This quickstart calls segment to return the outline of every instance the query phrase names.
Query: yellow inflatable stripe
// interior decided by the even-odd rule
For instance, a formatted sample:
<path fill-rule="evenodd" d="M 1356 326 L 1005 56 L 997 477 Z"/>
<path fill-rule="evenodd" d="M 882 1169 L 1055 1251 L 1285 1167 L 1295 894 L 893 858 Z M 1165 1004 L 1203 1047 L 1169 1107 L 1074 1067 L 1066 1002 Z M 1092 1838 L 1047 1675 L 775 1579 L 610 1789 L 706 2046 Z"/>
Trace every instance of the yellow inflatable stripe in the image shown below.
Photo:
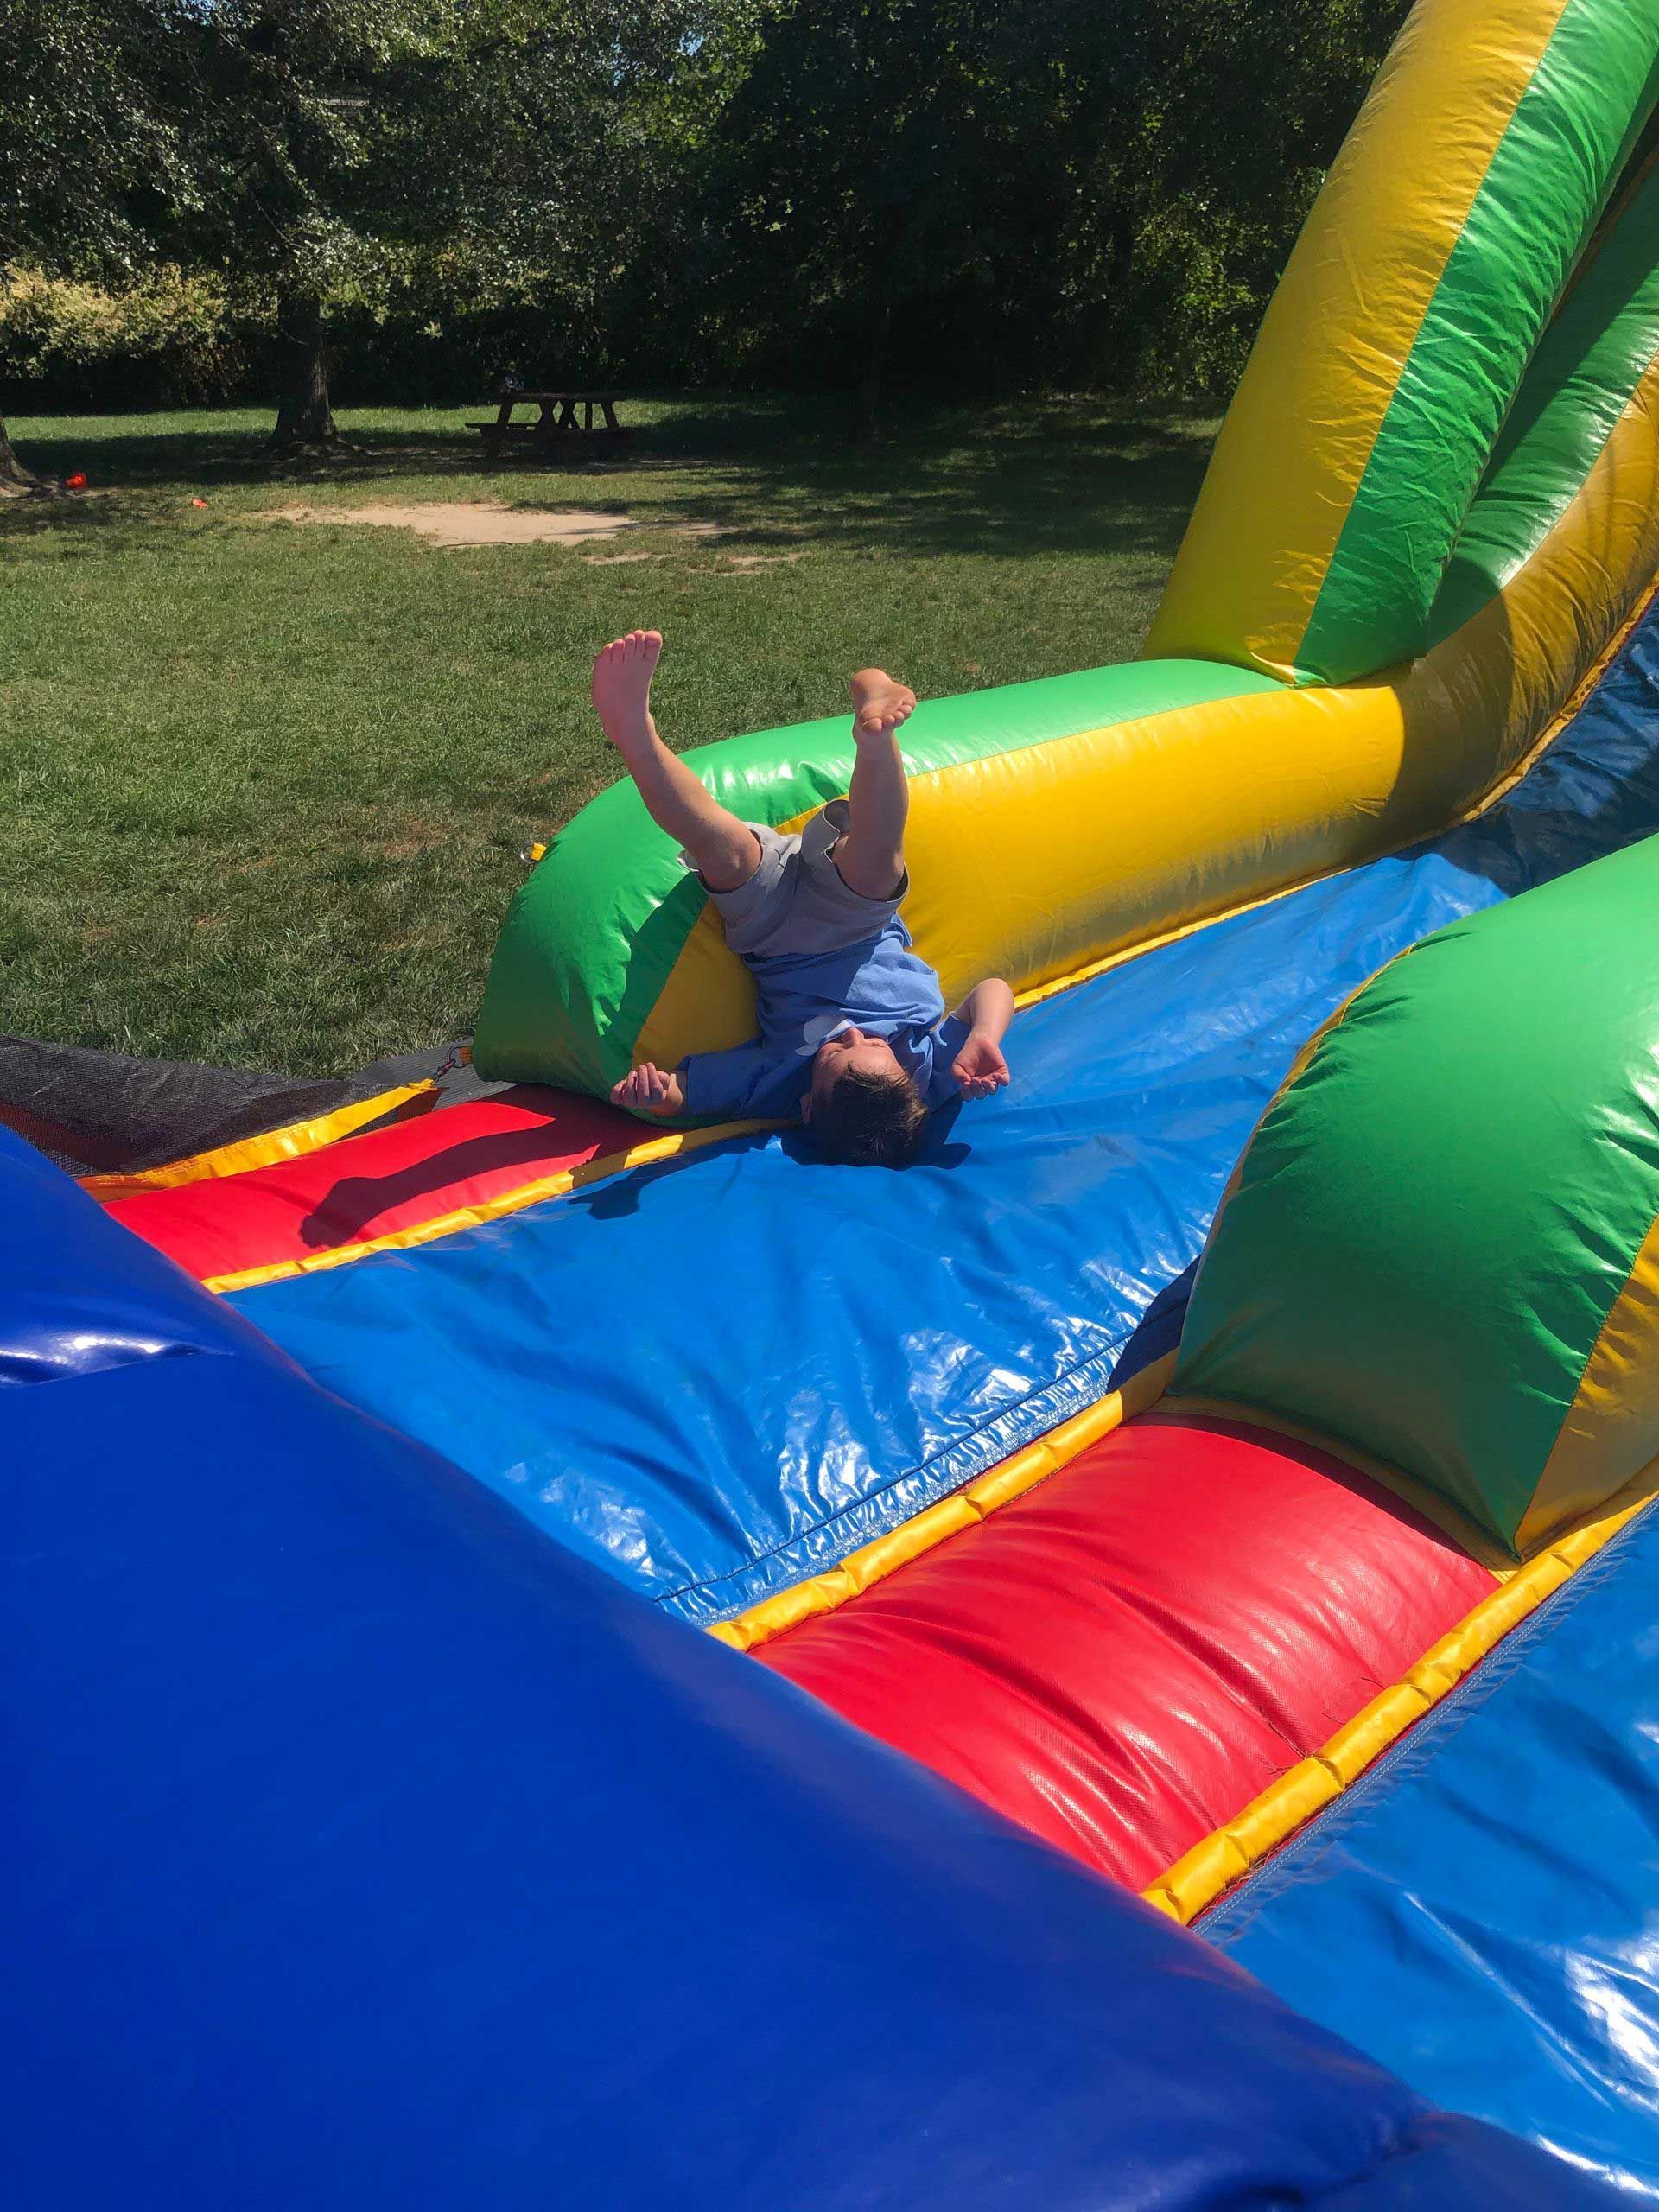
<path fill-rule="evenodd" d="M 1648 611 L 1658 588 L 1649 586 L 1619 624 L 1568 697 L 1509 772 L 1445 828 L 1448 830 L 1480 817 L 1517 785 L 1576 715 Z M 1226 910 L 1225 916 L 1203 918 L 1129 945 L 1053 981 L 1020 991 L 1015 997 L 1019 1007 L 1040 1003 L 1159 947 L 1181 940 L 1219 918 L 1231 919 L 1287 898 L 1308 884 L 1345 871 L 1344 867 L 1293 881 Z"/>
<path fill-rule="evenodd" d="M 1361 723 L 1370 753 L 1356 781 L 1385 796 L 1332 816 L 1319 849 L 1283 880 L 1261 887 L 1261 856 L 1280 844 L 1278 816 L 1291 813 L 1293 835 L 1332 798 L 1337 781 L 1326 748 L 1336 741 L 1295 716 L 1287 723 L 1255 711 L 1280 702 L 1257 696 L 1147 717 L 912 779 L 906 842 L 913 886 L 904 912 L 919 954 L 938 969 L 948 1007 L 989 973 L 1008 974 L 1020 1007 L 1038 1002 L 1218 918 L 1247 911 L 1424 833 L 1416 815 L 1390 839 L 1382 816 L 1389 785 L 1402 784 L 1402 733 L 1384 710 Z M 690 1052 L 718 1050 L 747 1040 L 753 1020 L 733 986 L 732 963 L 715 910 L 706 907 L 692 930 L 638 1039 L 636 1058 L 672 1067 Z M 1034 849 L 1047 873 L 1052 903 L 1030 902 L 1017 940 L 1005 902 Z M 1152 938 L 1135 934 L 1139 918 L 1175 907 L 1177 918 Z M 1354 848 L 1354 824 L 1366 819 L 1379 823 L 1380 842 Z M 1195 796 L 1192 811 L 1179 815 L 1166 800 L 1172 786 Z M 1190 753 L 1192 775 L 1174 773 L 1173 759 Z M 802 828 L 805 814 L 779 826 L 785 836 Z M 1099 896 L 1103 877 L 1115 893 L 1109 908 Z M 1255 760 L 1262 772 L 1246 785 L 1246 764 Z M 996 823 L 996 848 L 982 833 L 985 822 Z M 1084 935 L 1082 958 L 1068 932 Z"/>
<path fill-rule="evenodd" d="M 1567 0 L 1420 0 L 1395 44 L 1293 252 L 1229 411 L 1145 653 L 1243 663 L 1288 680 L 1361 479 L 1428 308 L 1497 148 L 1562 13 Z"/>
<path fill-rule="evenodd" d="M 202 1180 L 232 1176 L 321 1150 L 421 1095 L 436 1091 L 434 1081 L 422 1079 L 348 1104 L 327 1115 L 257 1135 L 149 1169 L 129 1173 L 99 1174 L 79 1178 L 82 1188 L 105 1203 L 145 1192 L 180 1187 Z"/>
<path fill-rule="evenodd" d="M 727 1622 L 712 1624 L 706 1632 L 741 1651 L 750 1651 L 804 1622 L 836 1609 L 952 1535 L 978 1523 L 1063 1467 L 1124 1421 L 1147 1410 L 1160 1396 L 1175 1359 L 1173 1353 L 1143 1369 L 1123 1386 L 949 1497 L 919 1512 L 882 1537 L 849 1554 L 836 1568 L 791 1586 Z"/>
<path fill-rule="evenodd" d="M 1644 1452 L 1659 1425 L 1659 1219 L 1648 1230 L 1630 1273 L 1605 1319 L 1516 1538 L 1522 1555 L 1590 1509 L 1604 1486 L 1608 1459 Z"/>
<path fill-rule="evenodd" d="M 747 1121 L 702 1129 L 671 1131 L 619 1153 L 601 1156 L 579 1166 L 542 1177 L 474 1206 L 460 1208 L 401 1230 L 292 1260 L 274 1262 L 204 1280 L 204 1288 L 222 1294 L 334 1268 L 387 1251 L 412 1249 L 486 1224 L 626 1171 L 687 1154 L 712 1142 L 779 1127 L 772 1122 Z"/>
<path fill-rule="evenodd" d="M 1187 1852 L 1141 1895 L 1183 1925 L 1190 1923 L 1349 1786 L 1415 1721 L 1433 1707 L 1474 1666 L 1649 1503 L 1659 1483 L 1658 1460 L 1623 1493 L 1627 1502 L 1601 1514 L 1528 1563 L 1434 1645 L 1402 1680 L 1384 1690 L 1312 1757 L 1297 1764 L 1230 1821 Z"/>

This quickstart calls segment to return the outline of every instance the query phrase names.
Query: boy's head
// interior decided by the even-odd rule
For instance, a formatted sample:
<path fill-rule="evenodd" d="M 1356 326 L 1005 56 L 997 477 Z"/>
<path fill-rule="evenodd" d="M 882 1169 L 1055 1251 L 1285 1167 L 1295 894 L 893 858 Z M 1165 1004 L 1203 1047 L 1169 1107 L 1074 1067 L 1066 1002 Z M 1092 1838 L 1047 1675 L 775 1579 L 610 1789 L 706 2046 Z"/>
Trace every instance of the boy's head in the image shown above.
<path fill-rule="evenodd" d="M 810 1084 L 802 1103 L 803 1119 L 810 1125 L 817 1150 L 829 1159 L 843 1164 L 903 1166 L 912 1157 L 927 1119 L 927 1108 L 913 1081 L 885 1040 L 849 1026 L 821 1046 L 815 1058 Z"/>

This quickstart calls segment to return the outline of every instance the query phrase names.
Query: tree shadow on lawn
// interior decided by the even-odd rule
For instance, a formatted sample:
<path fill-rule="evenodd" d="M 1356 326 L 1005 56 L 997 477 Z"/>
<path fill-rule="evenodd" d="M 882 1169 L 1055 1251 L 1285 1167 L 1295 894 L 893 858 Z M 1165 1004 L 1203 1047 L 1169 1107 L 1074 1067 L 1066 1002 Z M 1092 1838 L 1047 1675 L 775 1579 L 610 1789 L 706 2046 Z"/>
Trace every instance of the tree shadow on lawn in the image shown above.
<path fill-rule="evenodd" d="M 692 515 L 719 528 L 721 551 L 879 549 L 898 556 L 1118 555 L 1168 562 L 1177 547 L 1206 463 L 1215 423 L 1205 416 L 1084 401 L 1035 402 L 1021 408 L 895 407 L 886 435 L 868 446 L 851 446 L 830 428 L 835 415 L 800 400 L 647 404 L 632 446 L 624 455 L 551 454 L 540 470 L 520 453 L 497 470 L 486 467 L 474 433 L 367 426 L 351 433 L 353 448 L 322 457 L 275 461 L 262 453 L 257 435 L 213 429 L 123 433 L 117 417 L 97 434 L 29 439 L 26 457 L 44 478 L 85 468 L 96 495 L 11 502 L 0 511 L 8 535 L 73 525 L 99 533 L 152 524 L 179 498 L 224 489 L 375 491 L 409 479 L 449 478 L 448 496 L 516 505 L 567 504 L 570 493 L 602 507 L 639 504 L 641 528 L 668 527 Z M 682 503 L 663 479 L 694 479 Z"/>
<path fill-rule="evenodd" d="M 723 531 L 721 550 L 882 549 L 899 556 L 1129 554 L 1166 563 L 1173 558 L 1201 483 L 1217 425 L 1213 416 L 1068 400 L 968 410 L 963 407 L 894 410 L 887 435 L 865 447 L 836 437 L 803 435 L 799 403 L 766 411 L 747 404 L 672 417 L 650 426 L 630 461 L 597 465 L 587 481 L 626 498 L 628 479 L 696 470 L 696 513 Z"/>
<path fill-rule="evenodd" d="M 119 417 L 109 417 L 106 429 L 68 435 L 23 435 L 18 441 L 22 456 L 36 474 L 49 481 L 84 470 L 93 490 L 109 493 L 326 485 L 391 474 L 454 470 L 459 474 L 481 474 L 479 454 L 442 431 L 365 433 L 334 451 L 278 458 L 264 454 L 257 434 L 242 435 L 219 428 L 158 432 L 123 431 Z M 20 502 L 4 512 L 63 512 L 63 502 L 51 499 Z"/>

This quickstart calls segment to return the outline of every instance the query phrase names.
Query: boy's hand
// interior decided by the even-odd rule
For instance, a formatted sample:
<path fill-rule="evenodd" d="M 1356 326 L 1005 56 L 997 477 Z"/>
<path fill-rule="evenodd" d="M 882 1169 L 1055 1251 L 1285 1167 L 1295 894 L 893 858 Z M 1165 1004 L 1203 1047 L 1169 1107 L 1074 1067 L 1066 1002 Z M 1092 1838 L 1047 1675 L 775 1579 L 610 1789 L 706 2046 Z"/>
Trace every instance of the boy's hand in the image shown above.
<path fill-rule="evenodd" d="M 970 1033 L 951 1068 L 964 1100 L 982 1099 L 1009 1084 L 1009 1071 L 997 1036 L 977 1029 Z"/>
<path fill-rule="evenodd" d="M 683 1086 L 677 1071 L 663 1071 L 648 1061 L 635 1068 L 614 1086 L 610 1095 L 613 1103 L 637 1112 L 642 1111 L 656 1116 L 671 1116 L 684 1110 Z"/>

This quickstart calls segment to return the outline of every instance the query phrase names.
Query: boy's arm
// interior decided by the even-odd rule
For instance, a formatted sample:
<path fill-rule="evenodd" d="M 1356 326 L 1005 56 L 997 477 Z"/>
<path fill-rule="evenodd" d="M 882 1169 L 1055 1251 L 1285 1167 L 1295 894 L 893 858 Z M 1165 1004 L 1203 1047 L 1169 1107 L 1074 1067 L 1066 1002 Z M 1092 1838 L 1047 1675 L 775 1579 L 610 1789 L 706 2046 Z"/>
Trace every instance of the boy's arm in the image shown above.
<path fill-rule="evenodd" d="M 969 1033 L 951 1066 L 964 1100 L 987 1096 L 1009 1083 L 1009 1071 L 1001 1046 L 1014 1012 L 1014 993 L 1006 981 L 997 976 L 981 981 L 955 1010 L 955 1019 L 968 1025 Z"/>
<path fill-rule="evenodd" d="M 810 1065 L 801 1058 L 764 1046 L 758 1039 L 750 1044 L 721 1051 L 687 1054 L 673 1071 L 664 1071 L 648 1062 L 632 1070 L 611 1091 L 613 1102 L 637 1114 L 664 1121 L 688 1118 L 697 1121 L 755 1119 L 784 1122 L 799 1119 L 800 1096 Z"/>
<path fill-rule="evenodd" d="M 649 1062 L 640 1065 L 614 1085 L 610 1095 L 613 1103 L 627 1109 L 666 1118 L 682 1114 L 685 1108 L 684 1085 L 679 1071 L 663 1071 Z"/>

